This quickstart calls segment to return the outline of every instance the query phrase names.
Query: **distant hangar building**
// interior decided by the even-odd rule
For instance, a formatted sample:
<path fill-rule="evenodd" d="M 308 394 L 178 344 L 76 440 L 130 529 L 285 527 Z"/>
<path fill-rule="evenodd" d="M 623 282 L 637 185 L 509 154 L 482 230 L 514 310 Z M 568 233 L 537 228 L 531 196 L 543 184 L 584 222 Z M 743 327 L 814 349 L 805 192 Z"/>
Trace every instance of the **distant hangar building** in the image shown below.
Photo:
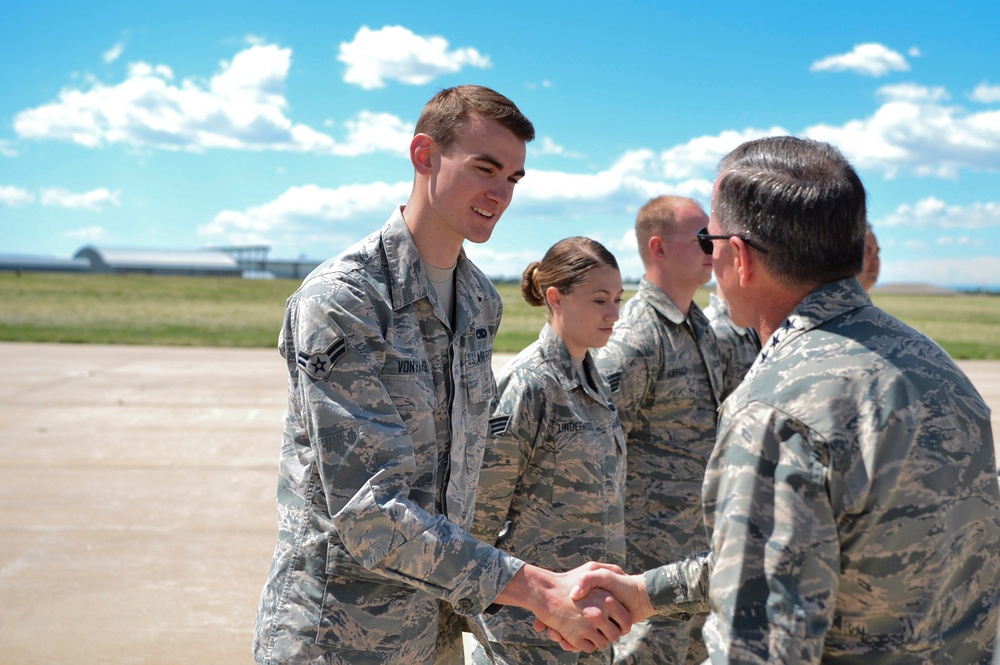
<path fill-rule="evenodd" d="M 169 275 L 227 277 L 242 277 L 243 269 L 232 256 L 220 251 L 180 251 L 137 249 L 111 249 L 86 246 L 77 251 L 73 259 L 84 259 L 90 262 L 92 272 L 120 274 Z"/>
<path fill-rule="evenodd" d="M 276 260 L 267 258 L 270 248 L 264 245 L 230 246 L 187 251 L 152 249 L 120 249 L 88 245 L 78 250 L 71 259 L 48 256 L 28 255 L 0 255 L 0 271 L 23 272 L 63 272 L 152 275 L 230 277 L 256 279 L 288 278 L 301 279 L 312 271 L 320 262 L 306 259 Z"/>

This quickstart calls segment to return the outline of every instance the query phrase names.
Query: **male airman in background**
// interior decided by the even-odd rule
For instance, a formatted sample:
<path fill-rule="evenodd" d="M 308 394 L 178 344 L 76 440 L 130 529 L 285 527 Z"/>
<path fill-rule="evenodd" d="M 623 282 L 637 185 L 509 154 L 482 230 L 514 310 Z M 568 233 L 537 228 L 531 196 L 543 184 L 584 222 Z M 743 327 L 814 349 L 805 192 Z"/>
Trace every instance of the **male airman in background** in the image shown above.
<path fill-rule="evenodd" d="M 645 271 L 637 292 L 624 306 L 609 343 L 598 352 L 598 365 L 609 382 L 627 442 L 627 475 L 626 518 L 627 570 L 636 573 L 708 546 L 702 515 L 701 489 L 707 461 L 715 443 L 717 408 L 724 397 L 723 374 L 716 341 L 708 320 L 693 299 L 696 291 L 712 277 L 712 258 L 701 250 L 696 235 L 709 221 L 699 204 L 688 198 L 662 195 L 647 202 L 638 213 L 634 230 Z M 637 626 L 614 646 L 616 664 L 671 663 L 701 663 L 706 655 L 700 632 L 703 616 L 684 619 L 661 617 Z"/>

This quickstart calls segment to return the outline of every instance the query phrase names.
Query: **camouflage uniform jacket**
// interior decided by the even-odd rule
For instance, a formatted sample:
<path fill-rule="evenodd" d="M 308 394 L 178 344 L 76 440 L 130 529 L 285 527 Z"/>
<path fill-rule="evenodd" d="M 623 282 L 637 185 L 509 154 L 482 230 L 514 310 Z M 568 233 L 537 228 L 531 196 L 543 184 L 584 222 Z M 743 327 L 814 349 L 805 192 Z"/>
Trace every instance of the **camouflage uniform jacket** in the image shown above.
<path fill-rule="evenodd" d="M 627 571 L 636 574 L 708 547 L 701 505 L 701 489 L 707 462 L 715 442 L 717 414 L 723 383 L 722 369 L 709 321 L 693 302 L 687 319 L 664 292 L 643 277 L 637 293 L 624 306 L 609 343 L 598 352 L 597 363 L 610 385 L 627 443 L 628 466 L 626 507 Z"/>
<path fill-rule="evenodd" d="M 498 397 L 490 423 L 491 433 L 483 464 L 473 534 L 527 562 L 561 572 L 594 560 L 624 565 L 625 550 L 623 503 L 626 464 L 624 437 L 607 387 L 587 353 L 583 365 L 592 385 L 584 385 L 575 370 L 571 356 L 557 334 L 546 323 L 538 339 L 507 365 L 499 378 Z M 529 611 L 509 606 L 484 619 L 492 641 L 553 645 L 550 639 L 533 629 L 533 617 Z"/>
<path fill-rule="evenodd" d="M 712 610 L 704 632 L 714 663 L 989 663 L 1000 617 L 1000 501 L 989 409 L 964 374 L 937 344 L 873 306 L 856 279 L 827 283 L 805 298 L 772 336 L 754 367 L 722 408 L 718 446 L 706 474 L 704 501 L 715 560 L 708 587 Z"/>
<path fill-rule="evenodd" d="M 279 346 L 289 371 L 289 402 L 280 457 L 277 501 L 278 542 L 258 612 L 254 649 L 258 662 L 406 663 L 413 665 L 433 662 L 442 598 L 464 615 L 479 615 L 524 564 L 469 535 L 491 401 L 496 391 L 491 367 L 493 342 L 503 306 L 491 282 L 461 254 L 456 268 L 454 327 L 447 326 L 399 209 L 382 228 L 336 258 L 318 267 L 288 300 Z"/>
<path fill-rule="evenodd" d="M 741 381 L 755 360 L 761 348 L 759 337 L 755 329 L 736 326 L 730 316 L 728 303 L 713 293 L 710 297 L 710 304 L 704 311 L 717 338 L 719 354 L 724 370 L 724 395 L 729 395 Z"/>

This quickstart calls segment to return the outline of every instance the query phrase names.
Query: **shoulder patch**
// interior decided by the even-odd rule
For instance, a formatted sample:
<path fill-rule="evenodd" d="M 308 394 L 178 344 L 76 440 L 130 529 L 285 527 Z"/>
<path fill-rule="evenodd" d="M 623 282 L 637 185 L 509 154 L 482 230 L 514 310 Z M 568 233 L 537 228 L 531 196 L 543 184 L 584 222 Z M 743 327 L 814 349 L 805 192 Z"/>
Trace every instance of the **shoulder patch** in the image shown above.
<path fill-rule="evenodd" d="M 315 380 L 322 380 L 327 378 L 330 374 L 334 365 L 343 357 L 347 350 L 345 338 L 339 337 L 324 352 L 310 354 L 301 351 L 297 352 L 297 362 L 304 372 Z"/>
<path fill-rule="evenodd" d="M 617 371 L 610 374 L 605 377 L 609 385 L 610 389 L 613 394 L 619 392 L 622 375 L 622 371 Z"/>
<path fill-rule="evenodd" d="M 507 431 L 512 417 L 507 415 L 504 416 L 496 416 L 489 419 L 489 434 L 492 436 L 499 436 Z"/>

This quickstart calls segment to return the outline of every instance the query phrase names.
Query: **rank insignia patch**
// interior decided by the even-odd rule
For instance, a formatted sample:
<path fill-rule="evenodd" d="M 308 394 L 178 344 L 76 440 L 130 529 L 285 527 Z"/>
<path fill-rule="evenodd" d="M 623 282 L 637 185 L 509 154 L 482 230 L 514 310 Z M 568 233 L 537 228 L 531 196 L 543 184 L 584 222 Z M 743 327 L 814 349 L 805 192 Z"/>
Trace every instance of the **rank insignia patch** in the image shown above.
<path fill-rule="evenodd" d="M 620 389 L 620 385 L 622 376 L 622 371 L 618 371 L 611 374 L 607 375 L 606 380 L 607 380 L 612 393 L 616 393 Z"/>
<path fill-rule="evenodd" d="M 506 432 L 509 426 L 511 420 L 511 416 L 495 416 L 489 420 L 489 432 L 491 436 L 497 436 Z"/>
<path fill-rule="evenodd" d="M 346 342 L 345 338 L 339 338 L 330 345 L 324 352 L 309 354 L 299 351 L 297 355 L 297 362 L 306 374 L 316 380 L 326 379 L 330 374 L 333 367 L 346 352 Z"/>

